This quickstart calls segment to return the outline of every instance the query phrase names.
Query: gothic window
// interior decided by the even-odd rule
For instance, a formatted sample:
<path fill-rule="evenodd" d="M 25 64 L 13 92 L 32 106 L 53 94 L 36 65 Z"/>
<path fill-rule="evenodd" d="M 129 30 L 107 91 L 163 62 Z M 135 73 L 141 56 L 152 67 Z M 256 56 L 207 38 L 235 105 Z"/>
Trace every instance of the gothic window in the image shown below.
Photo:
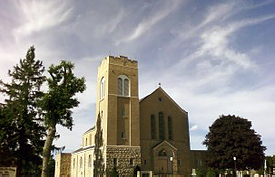
<path fill-rule="evenodd" d="M 120 78 L 118 78 L 117 83 L 117 93 L 118 95 L 122 95 L 123 91 L 122 93 L 122 79 Z"/>
<path fill-rule="evenodd" d="M 124 96 L 129 96 L 129 81 L 126 77 L 126 79 L 124 79 Z"/>
<path fill-rule="evenodd" d="M 73 160 L 73 169 L 75 169 L 75 157 Z"/>
<path fill-rule="evenodd" d="M 168 120 L 168 132 L 169 140 L 173 140 L 173 134 L 172 123 L 172 119 L 169 115 Z"/>
<path fill-rule="evenodd" d="M 85 145 L 86 147 L 88 144 L 88 139 L 86 137 L 85 142 L 86 140 Z"/>
<path fill-rule="evenodd" d="M 127 96 L 131 95 L 129 93 L 130 89 L 129 91 L 130 86 L 128 77 L 124 75 L 120 75 L 117 80 L 117 94 L 120 96 Z"/>
<path fill-rule="evenodd" d="M 162 112 L 159 112 L 159 138 L 160 140 L 164 140 L 165 139 L 164 135 L 165 137 L 164 130 L 164 118 L 162 117 L 164 117 Z"/>
<path fill-rule="evenodd" d="M 153 115 L 151 115 L 151 139 L 156 139 L 156 125 L 155 116 Z"/>
<path fill-rule="evenodd" d="M 101 80 L 100 93 L 100 99 L 103 99 L 105 95 L 105 79 L 104 76 Z"/>

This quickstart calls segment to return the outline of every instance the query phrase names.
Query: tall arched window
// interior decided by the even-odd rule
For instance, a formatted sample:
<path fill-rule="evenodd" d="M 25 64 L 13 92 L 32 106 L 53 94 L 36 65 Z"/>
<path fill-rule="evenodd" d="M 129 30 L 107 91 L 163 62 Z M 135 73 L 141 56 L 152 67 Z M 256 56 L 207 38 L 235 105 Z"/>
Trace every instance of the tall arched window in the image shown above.
<path fill-rule="evenodd" d="M 129 91 L 130 93 L 130 83 L 128 77 L 124 75 L 120 75 L 117 80 L 117 94 L 121 96 L 128 96 L 130 95 Z"/>
<path fill-rule="evenodd" d="M 155 117 L 152 113 L 151 118 L 151 139 L 156 139 L 156 127 L 155 129 L 156 125 Z"/>
<path fill-rule="evenodd" d="M 105 79 L 104 76 L 101 80 L 100 91 L 100 99 L 103 99 L 105 95 Z"/>
<path fill-rule="evenodd" d="M 169 140 L 173 140 L 173 130 L 172 127 L 173 129 L 172 123 L 172 119 L 169 115 L 168 117 L 168 132 Z"/>
<path fill-rule="evenodd" d="M 160 140 L 164 140 L 165 139 L 164 128 L 164 116 L 162 112 L 159 112 L 159 138 Z"/>

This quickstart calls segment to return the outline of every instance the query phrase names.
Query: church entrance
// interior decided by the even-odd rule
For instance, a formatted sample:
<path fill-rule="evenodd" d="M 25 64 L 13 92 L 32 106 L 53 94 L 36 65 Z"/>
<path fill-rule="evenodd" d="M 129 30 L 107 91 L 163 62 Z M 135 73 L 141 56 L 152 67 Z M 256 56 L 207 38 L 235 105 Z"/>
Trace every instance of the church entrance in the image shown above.
<path fill-rule="evenodd" d="M 172 152 L 166 152 L 166 150 L 165 149 L 161 149 L 163 150 L 159 151 L 158 155 L 157 166 L 158 172 L 160 176 L 165 176 L 169 174 L 173 174 L 172 163 L 173 159 L 172 154 Z"/>

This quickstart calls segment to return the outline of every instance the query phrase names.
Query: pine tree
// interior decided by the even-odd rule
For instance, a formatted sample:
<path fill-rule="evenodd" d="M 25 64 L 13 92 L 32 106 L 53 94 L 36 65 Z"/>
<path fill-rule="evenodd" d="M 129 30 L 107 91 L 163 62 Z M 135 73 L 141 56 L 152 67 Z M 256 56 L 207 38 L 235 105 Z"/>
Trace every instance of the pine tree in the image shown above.
<path fill-rule="evenodd" d="M 42 138 L 45 132 L 41 122 L 42 120 L 39 115 L 40 109 L 37 103 L 41 100 L 43 93 L 40 89 L 46 78 L 43 76 L 44 68 L 41 61 L 35 59 L 35 49 L 32 45 L 28 51 L 24 60 L 20 59 L 20 63 L 13 67 L 13 71 L 9 71 L 8 73 L 11 78 L 11 83 L 4 83 L 1 79 L 0 84 L 0 92 L 8 97 L 5 102 L 1 107 L 0 134 L 0 143 L 1 141 L 0 152 L 3 154 L 9 155 L 9 163 L 12 163 L 17 166 L 17 175 L 34 173 L 34 171 L 38 171 L 38 167 L 41 162 L 41 156 L 43 144 Z M 0 158 L 4 162 L 4 158 Z"/>
<path fill-rule="evenodd" d="M 78 78 L 73 74 L 73 70 L 74 66 L 71 62 L 62 61 L 58 66 L 51 65 L 48 71 L 51 77 L 47 79 L 49 90 L 43 97 L 42 105 L 44 112 L 45 120 L 45 124 L 47 131 L 46 140 L 43 149 L 43 161 L 42 176 L 44 177 L 48 176 L 49 161 L 53 140 L 55 138 L 56 130 L 56 125 L 59 124 L 71 130 L 73 125 L 72 113 L 71 109 L 78 106 L 79 101 L 74 97 L 76 93 L 83 92 L 86 87 L 84 78 Z"/>

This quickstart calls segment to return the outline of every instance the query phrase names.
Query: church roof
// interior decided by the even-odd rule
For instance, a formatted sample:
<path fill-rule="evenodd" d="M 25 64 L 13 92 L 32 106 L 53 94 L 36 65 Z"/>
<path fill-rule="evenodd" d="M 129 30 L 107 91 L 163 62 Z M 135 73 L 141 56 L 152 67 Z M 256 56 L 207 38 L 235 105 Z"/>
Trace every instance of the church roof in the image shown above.
<path fill-rule="evenodd" d="M 163 141 L 162 141 L 158 143 L 154 146 L 153 145 L 153 149 L 155 149 L 165 144 L 169 145 L 169 146 L 175 150 L 176 150 L 178 149 L 167 141 L 165 140 Z"/>
<path fill-rule="evenodd" d="M 182 112 L 187 114 L 187 111 L 186 111 L 179 106 L 167 93 L 163 90 L 161 86 L 160 86 L 150 94 L 141 99 L 140 100 L 139 102 L 141 103 L 142 102 L 152 95 L 158 91 L 160 91 L 173 103 L 174 103 L 175 106 L 181 111 L 182 111 Z"/>
<path fill-rule="evenodd" d="M 95 146 L 85 146 L 87 147 L 82 147 L 71 153 L 75 153 L 86 150 L 94 147 Z"/>
<path fill-rule="evenodd" d="M 95 128 L 95 126 L 92 127 L 85 132 L 84 134 L 85 134 L 90 131 L 93 131 Z"/>

